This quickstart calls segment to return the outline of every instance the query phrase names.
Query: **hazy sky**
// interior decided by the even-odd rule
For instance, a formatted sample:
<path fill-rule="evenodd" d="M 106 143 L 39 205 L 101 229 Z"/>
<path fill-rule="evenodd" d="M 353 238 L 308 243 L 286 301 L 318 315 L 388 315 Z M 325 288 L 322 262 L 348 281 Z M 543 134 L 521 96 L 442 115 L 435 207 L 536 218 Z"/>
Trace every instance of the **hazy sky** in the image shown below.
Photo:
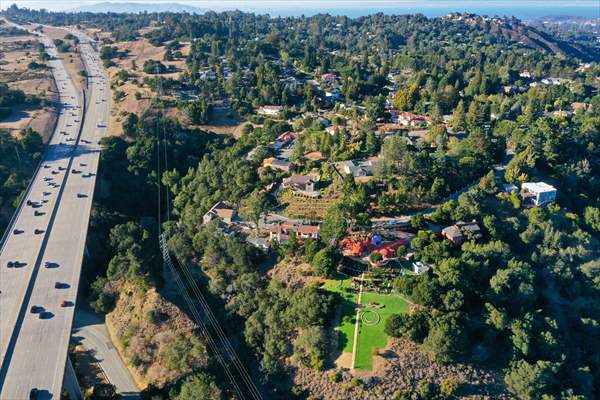
<path fill-rule="evenodd" d="M 217 11 L 236 9 L 261 13 L 270 13 L 276 15 L 313 14 L 317 12 L 328 12 L 334 14 L 362 15 L 381 11 L 391 13 L 410 13 L 421 12 L 427 15 L 440 15 L 449 11 L 468 11 L 479 13 L 506 15 L 537 16 L 554 14 L 587 16 L 600 18 L 600 0 L 493 0 L 489 1 L 483 0 L 348 0 L 229 0 L 0 0 L 0 7 L 5 8 L 14 3 L 20 6 L 38 9 L 43 8 L 50 10 L 69 10 L 84 5 L 108 1 L 116 2 L 143 3 L 179 3 Z"/>

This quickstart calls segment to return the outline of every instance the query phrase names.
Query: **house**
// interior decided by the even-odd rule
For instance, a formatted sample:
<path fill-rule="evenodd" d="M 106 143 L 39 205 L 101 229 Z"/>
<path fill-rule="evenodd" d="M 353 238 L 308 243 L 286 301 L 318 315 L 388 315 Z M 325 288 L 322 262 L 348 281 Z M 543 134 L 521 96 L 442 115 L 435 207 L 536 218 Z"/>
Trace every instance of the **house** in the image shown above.
<path fill-rule="evenodd" d="M 474 220 L 470 222 L 466 222 L 460 221 L 455 224 L 442 229 L 441 233 L 443 237 L 444 237 L 456 246 L 461 245 L 465 239 L 477 239 L 481 237 L 481 232 L 480 228 Z"/>
<path fill-rule="evenodd" d="M 343 126 L 333 125 L 325 128 L 326 133 L 327 133 L 332 136 L 333 136 L 337 133 L 335 132 L 341 132 L 344 128 Z"/>
<path fill-rule="evenodd" d="M 420 261 L 417 261 L 412 263 L 412 269 L 415 274 L 419 275 L 427 271 L 431 268 L 431 266 Z"/>
<path fill-rule="evenodd" d="M 281 185 L 281 189 L 290 189 L 296 193 L 306 195 L 312 197 L 319 197 L 319 191 L 315 189 L 315 185 L 319 180 L 319 175 L 315 173 L 310 173 L 305 175 L 299 175 L 295 174 L 288 178 L 284 178 Z"/>
<path fill-rule="evenodd" d="M 296 133 L 291 131 L 288 131 L 283 133 L 277 137 L 274 143 L 274 148 L 275 150 L 279 150 L 284 147 L 289 145 L 297 138 L 297 134 Z"/>
<path fill-rule="evenodd" d="M 573 102 L 571 105 L 572 110 L 575 112 L 576 112 L 581 109 L 582 109 L 585 111 L 587 111 L 590 107 L 590 105 L 584 102 Z"/>
<path fill-rule="evenodd" d="M 270 157 L 264 160 L 263 161 L 263 167 L 269 167 L 276 170 L 280 170 L 288 173 L 291 167 L 291 162 L 272 157 Z"/>
<path fill-rule="evenodd" d="M 524 71 L 519 73 L 519 77 L 528 79 L 532 79 L 533 77 L 533 75 L 528 71 Z"/>
<path fill-rule="evenodd" d="M 518 192 L 518 188 L 517 186 L 513 184 L 508 183 L 502 185 L 503 187 L 503 192 L 508 193 L 514 193 Z"/>
<path fill-rule="evenodd" d="M 566 83 L 570 83 L 570 81 L 569 79 L 559 78 L 547 77 L 549 78 L 543 78 L 540 82 L 546 85 L 560 85 Z"/>
<path fill-rule="evenodd" d="M 328 84 L 335 84 L 337 81 L 337 77 L 335 74 L 331 73 L 326 73 L 321 75 L 321 82 Z"/>
<path fill-rule="evenodd" d="M 372 176 L 376 162 L 375 160 L 355 161 L 349 160 L 347 161 L 343 161 L 338 164 L 343 175 L 347 175 L 351 174 L 355 177 L 359 177 Z"/>
<path fill-rule="evenodd" d="M 228 225 L 232 223 L 233 219 L 235 216 L 235 209 L 228 207 L 223 201 L 218 201 L 211 209 L 204 214 L 203 219 L 203 224 L 207 224 L 216 219 Z"/>
<path fill-rule="evenodd" d="M 283 112 L 283 106 L 273 105 L 267 105 L 260 107 L 258 110 L 258 114 L 263 115 L 272 116 L 276 116 Z"/>
<path fill-rule="evenodd" d="M 425 116 L 409 113 L 400 113 L 396 116 L 392 112 L 392 122 L 398 124 L 405 126 L 412 126 L 410 127 L 418 126 L 431 125 L 431 118 Z M 393 119 L 396 118 L 396 120 Z"/>
<path fill-rule="evenodd" d="M 320 226 L 316 225 L 296 224 L 276 224 L 268 227 L 269 235 L 270 240 L 277 240 L 278 242 L 287 241 L 291 233 L 295 233 L 296 238 L 305 239 L 317 239 L 319 236 Z"/>
<path fill-rule="evenodd" d="M 523 199 L 530 199 L 534 205 L 538 206 L 543 205 L 550 202 L 554 202 L 556 199 L 557 190 L 553 186 L 543 182 L 526 182 L 521 185 L 522 194 L 521 195 Z"/>
<path fill-rule="evenodd" d="M 570 117 L 574 114 L 570 111 L 562 110 L 556 110 L 551 113 L 552 116 L 566 117 Z"/>
<path fill-rule="evenodd" d="M 252 237 L 248 236 L 246 239 L 247 242 L 252 245 L 264 251 L 269 250 L 270 240 L 266 238 L 262 238 Z"/>
<path fill-rule="evenodd" d="M 509 85 L 507 85 L 503 86 L 503 91 L 505 94 L 509 94 L 517 90 L 517 86 L 513 84 Z"/>

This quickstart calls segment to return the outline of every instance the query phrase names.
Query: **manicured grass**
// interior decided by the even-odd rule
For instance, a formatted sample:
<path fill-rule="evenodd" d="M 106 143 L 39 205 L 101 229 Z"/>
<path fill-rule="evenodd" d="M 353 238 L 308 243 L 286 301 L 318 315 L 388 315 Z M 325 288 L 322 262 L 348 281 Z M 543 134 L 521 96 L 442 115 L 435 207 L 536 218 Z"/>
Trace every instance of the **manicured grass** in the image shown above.
<path fill-rule="evenodd" d="M 350 287 L 351 279 L 343 279 L 339 280 L 330 280 L 325 283 L 323 288 L 331 292 L 340 295 L 339 299 L 341 302 L 341 309 L 339 325 L 339 330 L 338 349 L 343 352 L 352 352 L 354 335 L 355 315 L 356 317 L 355 309 L 358 298 L 357 293 L 347 293 L 344 289 Z"/>
<path fill-rule="evenodd" d="M 361 302 L 363 310 L 371 310 L 375 311 L 379 314 L 380 318 L 377 324 L 369 326 L 363 323 L 363 320 L 359 321 L 359 333 L 354 367 L 357 369 L 368 370 L 372 369 L 372 353 L 374 348 L 384 348 L 387 343 L 387 336 L 384 331 L 385 321 L 391 314 L 404 313 L 408 311 L 408 304 L 401 298 L 395 295 L 384 295 L 380 294 L 363 292 Z M 383 307 L 369 306 L 371 302 L 383 305 Z"/>
<path fill-rule="evenodd" d="M 373 325 L 367 325 L 359 320 L 359 333 L 354 367 L 357 369 L 368 370 L 372 369 L 372 353 L 374 348 L 384 348 L 387 343 L 387 336 L 384 331 L 385 321 L 392 314 L 408 312 L 408 303 L 397 295 L 386 295 L 367 292 L 363 292 L 361 302 L 363 310 L 374 310 L 379 316 L 379 321 Z M 356 313 L 355 309 L 358 299 L 358 293 L 349 293 L 343 289 L 350 287 L 351 279 L 337 279 L 326 281 L 322 288 L 338 295 L 338 301 L 341 301 L 341 318 L 339 322 L 339 334 L 338 349 L 343 352 L 352 352 L 353 346 Z M 370 307 L 369 303 L 374 303 Z"/>

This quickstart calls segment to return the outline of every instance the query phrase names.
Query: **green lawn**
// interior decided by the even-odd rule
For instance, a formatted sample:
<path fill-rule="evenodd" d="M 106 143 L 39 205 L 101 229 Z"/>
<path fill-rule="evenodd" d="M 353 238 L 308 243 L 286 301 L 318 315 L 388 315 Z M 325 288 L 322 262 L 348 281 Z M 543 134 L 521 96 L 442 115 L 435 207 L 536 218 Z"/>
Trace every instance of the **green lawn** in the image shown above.
<path fill-rule="evenodd" d="M 387 343 L 387 336 L 384 331 L 385 321 L 391 314 L 404 313 L 408 311 L 408 304 L 401 298 L 395 295 L 386 295 L 363 292 L 361 302 L 363 310 L 375 310 L 379 315 L 379 322 L 371 326 L 365 325 L 362 320 L 359 323 L 359 333 L 354 367 L 357 369 L 370 370 L 372 367 L 372 353 L 374 348 L 384 348 Z M 381 308 L 368 306 L 372 302 L 385 306 Z"/>
<path fill-rule="evenodd" d="M 386 295 L 363 292 L 361 302 L 363 310 L 375 310 L 379 316 L 379 323 L 369 326 L 359 320 L 359 333 L 355 363 L 355 369 L 370 370 L 372 367 L 372 352 L 375 347 L 384 348 L 387 343 L 387 336 L 384 331 L 385 321 L 391 314 L 408 312 L 408 304 L 401 298 L 395 295 Z M 328 280 L 322 288 L 340 296 L 338 300 L 342 301 L 341 308 L 341 319 L 339 327 L 339 335 L 338 350 L 345 352 L 352 352 L 356 314 L 355 309 L 358 298 L 358 294 L 345 292 L 344 288 L 350 287 L 351 279 Z M 368 306 L 372 302 L 384 306 L 382 307 Z"/>
<path fill-rule="evenodd" d="M 341 321 L 339 321 L 339 332 L 338 349 L 343 352 L 352 352 L 354 334 L 355 316 L 356 316 L 355 309 L 357 301 L 357 293 L 349 293 L 343 290 L 345 288 L 349 288 L 351 283 L 351 279 L 343 279 L 341 280 L 333 280 L 327 281 L 323 287 L 325 289 L 340 296 L 341 304 Z"/>

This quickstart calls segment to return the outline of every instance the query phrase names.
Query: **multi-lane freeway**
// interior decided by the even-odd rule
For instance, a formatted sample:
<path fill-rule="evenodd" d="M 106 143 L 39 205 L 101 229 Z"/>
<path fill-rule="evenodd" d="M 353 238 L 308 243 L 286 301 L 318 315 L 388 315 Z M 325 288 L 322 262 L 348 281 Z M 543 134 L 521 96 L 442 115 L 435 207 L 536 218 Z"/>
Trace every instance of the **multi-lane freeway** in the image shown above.
<path fill-rule="evenodd" d="M 77 92 L 52 41 L 44 35 L 39 35 L 50 57 L 48 65 L 52 70 L 60 96 L 60 112 L 55 130 L 38 169 L 9 226 L 0 249 L 0 400 L 28 399 L 33 389 L 39 399 L 60 398 L 88 226 L 99 158 L 99 141 L 106 133 L 110 107 L 110 92 L 105 72 L 90 39 L 81 32 L 71 31 L 80 38 L 80 52 L 86 68 L 88 83 L 84 93 Z"/>

